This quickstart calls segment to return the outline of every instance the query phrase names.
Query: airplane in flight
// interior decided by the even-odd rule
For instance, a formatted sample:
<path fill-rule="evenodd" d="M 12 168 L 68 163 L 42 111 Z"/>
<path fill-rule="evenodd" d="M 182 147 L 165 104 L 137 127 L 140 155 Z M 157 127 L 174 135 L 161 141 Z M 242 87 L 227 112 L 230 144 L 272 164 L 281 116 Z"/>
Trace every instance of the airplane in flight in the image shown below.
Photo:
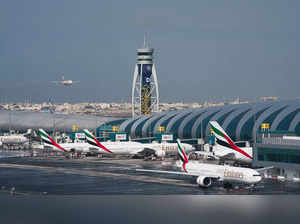
<path fill-rule="evenodd" d="M 120 142 L 104 142 L 100 143 L 93 134 L 86 129 L 82 131 L 86 134 L 87 142 L 94 146 L 97 146 L 102 149 L 102 153 L 106 154 L 110 152 L 109 151 L 113 154 L 138 155 L 154 155 L 159 158 L 164 157 L 169 155 L 173 155 L 177 153 L 177 148 L 178 148 L 176 143 L 166 143 L 168 142 L 160 143 L 141 143 L 132 141 Z M 194 147 L 189 144 L 185 143 L 181 145 L 184 147 L 186 151 L 190 152 L 190 151 L 194 150 Z"/>
<path fill-rule="evenodd" d="M 208 164 L 196 162 L 189 162 L 189 161 L 179 139 L 177 139 L 178 148 L 178 152 L 180 160 L 177 165 L 181 167 L 182 171 L 173 171 L 157 170 L 139 169 L 135 169 L 136 171 L 141 172 L 163 173 L 168 174 L 172 174 L 185 175 L 189 176 L 196 177 L 196 183 L 201 187 L 209 188 L 215 182 L 223 182 L 224 186 L 232 186 L 232 184 L 244 184 L 254 186 L 259 183 L 262 179 L 262 175 L 258 172 L 270 168 L 255 169 L 239 167 L 234 167 L 226 165 L 222 165 Z"/>
<path fill-rule="evenodd" d="M 218 123 L 217 121 L 210 121 L 210 126 L 213 133 L 216 138 L 216 144 L 213 148 L 212 153 L 215 156 L 220 158 L 224 158 L 242 163 L 248 164 L 252 163 L 253 157 L 253 148 L 251 147 L 240 147 L 235 143 L 232 140 Z"/>
<path fill-rule="evenodd" d="M 61 84 L 65 86 L 71 86 L 76 83 L 78 83 L 81 81 L 66 80 L 65 81 L 64 76 L 61 77 L 63 78 L 59 81 L 50 81 L 53 83 L 57 84 Z"/>

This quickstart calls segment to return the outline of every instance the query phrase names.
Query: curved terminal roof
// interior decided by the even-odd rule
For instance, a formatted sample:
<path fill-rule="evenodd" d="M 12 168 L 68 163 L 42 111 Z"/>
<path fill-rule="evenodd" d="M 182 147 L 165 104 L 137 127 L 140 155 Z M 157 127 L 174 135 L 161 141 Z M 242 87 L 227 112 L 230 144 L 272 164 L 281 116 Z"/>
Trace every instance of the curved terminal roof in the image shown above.
<path fill-rule="evenodd" d="M 72 126 L 77 125 L 79 129 L 87 128 L 88 129 L 94 129 L 103 124 L 110 121 L 120 120 L 120 118 L 110 117 L 103 117 L 87 115 L 73 115 L 59 114 L 55 114 L 40 112 L 32 112 L 14 111 L 0 110 L 0 131 L 7 131 L 10 129 L 21 131 L 25 131 L 30 128 L 33 129 L 43 128 L 47 131 L 52 131 L 54 126 L 56 131 L 65 131 L 67 132 L 72 131 Z"/>
<path fill-rule="evenodd" d="M 207 137 L 210 131 L 209 124 L 209 120 L 216 120 L 234 140 L 252 140 L 260 127 L 261 123 L 270 123 L 270 131 L 283 131 L 296 132 L 296 134 L 300 135 L 300 100 L 294 100 L 292 101 L 264 102 L 249 104 L 226 105 L 224 106 L 203 108 L 179 110 L 159 113 L 145 116 L 140 116 L 129 119 L 122 123 L 120 127 L 120 131 L 128 132 L 132 138 L 146 137 L 150 137 L 154 135 L 158 132 L 158 126 L 164 126 L 166 131 L 174 134 L 175 138 L 186 138 L 184 139 Z"/>

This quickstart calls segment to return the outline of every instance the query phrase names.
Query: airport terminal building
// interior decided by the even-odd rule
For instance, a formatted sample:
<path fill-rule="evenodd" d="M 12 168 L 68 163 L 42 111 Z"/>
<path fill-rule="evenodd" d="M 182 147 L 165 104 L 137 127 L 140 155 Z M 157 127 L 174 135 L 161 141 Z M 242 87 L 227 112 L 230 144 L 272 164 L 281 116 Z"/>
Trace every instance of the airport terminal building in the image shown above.
<path fill-rule="evenodd" d="M 17 130 L 26 131 L 29 127 L 34 129 L 41 128 L 51 132 L 54 126 L 56 131 L 67 132 L 72 131 L 72 126 L 77 125 L 80 130 L 84 128 L 92 130 L 99 129 L 111 126 L 117 126 L 120 133 L 127 133 L 131 139 L 146 138 L 150 138 L 160 133 L 159 127 L 164 127 L 164 132 L 173 134 L 173 139 L 179 138 L 184 139 L 198 139 L 203 138 L 206 142 L 210 133 L 209 120 L 216 120 L 234 141 L 245 140 L 250 141 L 254 141 L 262 123 L 270 123 L 270 132 L 287 133 L 300 136 L 300 100 L 294 100 L 292 101 L 282 101 L 262 102 L 250 104 L 236 104 L 214 107 L 168 111 L 147 115 L 137 116 L 133 118 L 101 117 L 82 115 L 70 115 L 43 113 L 34 112 L 0 111 L 0 125 L 1 131 L 6 131 L 11 128 Z"/>
<path fill-rule="evenodd" d="M 265 173 L 266 177 L 271 175 L 271 178 L 282 179 L 286 179 L 291 180 L 300 181 L 300 137 L 290 137 L 286 136 L 285 138 L 279 137 L 266 137 L 261 139 L 258 143 L 254 144 L 253 151 L 253 165 L 259 167 L 269 167 L 273 166 L 275 168 L 271 171 L 267 170 Z"/>
<path fill-rule="evenodd" d="M 256 138 L 257 133 L 262 123 L 270 123 L 270 131 L 274 131 L 288 133 L 292 133 L 295 135 L 300 135 L 300 100 L 294 100 L 292 101 L 282 101 L 262 102 L 250 104 L 239 104 L 202 108 L 168 111 L 149 115 L 139 116 L 123 121 L 119 124 L 119 131 L 127 133 L 132 139 L 152 137 L 159 132 L 159 127 L 163 126 L 166 133 L 172 133 L 174 138 L 189 139 L 197 139 L 202 138 L 206 140 L 210 132 L 209 123 L 210 120 L 216 120 L 224 129 L 231 138 L 235 141 L 243 140 L 252 141 Z"/>

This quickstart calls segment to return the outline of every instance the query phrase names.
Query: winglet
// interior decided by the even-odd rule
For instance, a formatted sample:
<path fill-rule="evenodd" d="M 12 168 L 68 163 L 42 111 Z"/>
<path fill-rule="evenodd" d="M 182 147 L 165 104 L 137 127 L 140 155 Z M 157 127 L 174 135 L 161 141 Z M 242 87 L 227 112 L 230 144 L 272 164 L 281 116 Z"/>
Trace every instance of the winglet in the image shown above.
<path fill-rule="evenodd" d="M 83 132 L 85 133 L 87 140 L 88 143 L 94 146 L 95 146 L 99 147 L 107 152 L 112 153 L 112 152 L 99 142 L 93 134 L 86 129 L 84 129 Z"/>
<path fill-rule="evenodd" d="M 228 148 L 230 148 L 242 154 L 250 159 L 253 159 L 253 157 L 251 156 L 246 152 L 237 146 L 235 144 L 218 123 L 217 121 L 211 121 L 209 122 L 212 130 L 217 140 L 217 142 L 218 144 Z"/>
<path fill-rule="evenodd" d="M 64 152 L 67 152 L 67 150 L 62 147 L 53 140 L 43 129 L 39 129 L 38 132 L 38 133 L 41 137 L 43 142 L 45 142 L 45 143 L 55 147 L 59 149 Z"/>
<path fill-rule="evenodd" d="M 177 139 L 178 151 L 179 156 L 182 162 L 183 162 L 183 166 L 182 166 L 185 172 L 187 172 L 186 169 L 186 167 L 185 167 L 188 162 L 188 159 L 184 150 L 181 144 L 180 139 Z"/>

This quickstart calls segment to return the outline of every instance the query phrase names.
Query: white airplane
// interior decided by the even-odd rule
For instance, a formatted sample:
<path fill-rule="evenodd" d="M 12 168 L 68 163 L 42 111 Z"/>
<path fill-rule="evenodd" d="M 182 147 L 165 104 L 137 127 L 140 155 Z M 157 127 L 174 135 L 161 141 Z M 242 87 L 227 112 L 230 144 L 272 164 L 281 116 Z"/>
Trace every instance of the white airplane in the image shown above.
<path fill-rule="evenodd" d="M 83 130 L 86 136 L 87 142 L 79 143 L 63 143 L 59 144 L 54 141 L 42 128 L 38 132 L 46 146 L 49 146 L 55 150 L 61 151 L 65 153 L 69 153 L 80 152 L 86 153 L 91 152 L 99 154 L 107 154 L 130 155 L 135 155 L 145 150 L 145 146 L 141 143 L 128 141 L 126 142 L 105 142 L 101 143 L 87 130 Z M 158 157 L 164 155 L 161 151 L 157 151 L 153 153 Z"/>
<path fill-rule="evenodd" d="M 173 155 L 177 153 L 177 144 L 175 143 L 147 143 L 147 144 L 136 142 L 131 141 L 121 142 L 104 142 L 100 143 L 93 134 L 86 129 L 83 130 L 86 136 L 87 140 L 87 142 L 94 146 L 97 146 L 102 149 L 102 153 L 122 154 L 125 155 L 140 155 L 153 154 L 158 157 L 164 157 L 167 155 Z M 182 147 L 186 148 L 184 150 L 191 151 L 195 149 L 189 144 L 184 143 Z"/>
<path fill-rule="evenodd" d="M 223 129 L 218 123 L 217 121 L 210 121 L 210 126 L 213 133 L 216 138 L 216 144 L 213 148 L 213 150 L 212 154 L 220 158 L 224 158 L 236 161 L 242 163 L 246 163 L 248 164 L 252 162 L 253 158 L 253 151 L 252 147 L 238 147 L 231 139 L 226 133 Z"/>
<path fill-rule="evenodd" d="M 178 153 L 181 161 L 177 164 L 183 169 L 180 172 L 176 171 L 152 170 L 140 169 L 136 169 L 136 171 L 145 172 L 163 173 L 170 174 L 186 175 L 196 177 L 196 183 L 201 187 L 210 187 L 214 181 L 221 181 L 225 184 L 231 185 L 235 183 L 240 184 L 245 184 L 253 186 L 258 183 L 262 180 L 261 174 L 257 171 L 268 169 L 269 168 L 263 168 L 259 170 L 255 170 L 250 168 L 234 167 L 226 165 L 219 165 L 199 163 L 197 162 L 195 163 L 189 162 L 185 152 L 182 147 L 179 139 L 177 139 L 178 149 Z"/>
<path fill-rule="evenodd" d="M 40 129 L 39 128 L 38 133 L 41 137 L 41 138 L 45 145 L 50 146 L 52 149 L 57 151 L 61 151 L 65 153 L 72 153 L 76 152 L 89 153 L 96 153 L 99 151 L 98 148 L 93 147 L 89 144 L 84 142 L 76 143 L 63 143 L 59 144 L 54 141 L 43 129 Z"/>
<path fill-rule="evenodd" d="M 61 77 L 63 78 L 59 81 L 51 81 L 52 83 L 61 84 L 65 86 L 71 86 L 76 83 L 78 83 L 81 81 L 66 80 L 65 81 L 64 76 Z"/>
<path fill-rule="evenodd" d="M 5 144 L 23 144 L 29 141 L 29 140 L 26 136 L 31 134 L 31 129 L 28 129 L 27 133 L 23 134 L 16 134 L 0 136 L 0 141 L 2 144 L 0 145 Z"/>

